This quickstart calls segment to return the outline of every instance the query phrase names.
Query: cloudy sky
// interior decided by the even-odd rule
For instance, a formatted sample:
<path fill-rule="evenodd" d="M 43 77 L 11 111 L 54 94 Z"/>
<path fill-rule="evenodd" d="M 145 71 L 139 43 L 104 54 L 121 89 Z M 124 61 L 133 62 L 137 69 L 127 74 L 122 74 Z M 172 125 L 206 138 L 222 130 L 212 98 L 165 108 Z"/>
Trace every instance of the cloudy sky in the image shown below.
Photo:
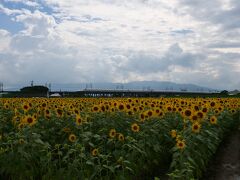
<path fill-rule="evenodd" d="M 28 83 L 32 80 L 38 83 L 70 83 L 93 82 L 122 82 L 149 80 L 162 81 L 170 81 L 178 83 L 192 83 L 198 85 L 222 89 L 240 89 L 240 0 L 130 0 L 37 0 L 33 1 L 25 0 L 0 0 L 0 82 L 11 84 Z"/>

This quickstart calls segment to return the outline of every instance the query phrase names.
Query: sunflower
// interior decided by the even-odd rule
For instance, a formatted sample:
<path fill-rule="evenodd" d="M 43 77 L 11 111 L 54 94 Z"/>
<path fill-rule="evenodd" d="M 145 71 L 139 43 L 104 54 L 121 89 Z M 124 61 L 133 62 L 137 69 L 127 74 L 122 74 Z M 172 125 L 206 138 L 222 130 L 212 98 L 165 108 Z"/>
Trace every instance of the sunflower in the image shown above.
<path fill-rule="evenodd" d="M 50 110 L 49 109 L 45 109 L 44 114 L 45 117 L 50 117 L 51 115 Z"/>
<path fill-rule="evenodd" d="M 125 106 L 124 108 L 124 104 L 119 104 L 118 107 L 119 110 L 124 110 Z"/>
<path fill-rule="evenodd" d="M 36 119 L 38 118 L 38 114 L 36 113 L 35 113 L 31 116 Z"/>
<path fill-rule="evenodd" d="M 129 116 L 135 115 L 134 114 L 132 110 L 128 110 L 127 113 Z"/>
<path fill-rule="evenodd" d="M 65 127 L 61 130 L 66 133 L 70 133 L 71 131 L 71 129 L 67 127 Z"/>
<path fill-rule="evenodd" d="M 83 121 L 83 120 L 80 115 L 76 115 L 76 124 L 79 125 L 77 126 L 82 125 Z"/>
<path fill-rule="evenodd" d="M 164 115 L 164 112 L 162 111 L 160 111 L 158 115 L 161 119 Z"/>
<path fill-rule="evenodd" d="M 93 149 L 91 152 L 92 156 L 97 156 L 99 152 L 97 148 Z"/>
<path fill-rule="evenodd" d="M 177 147 L 178 149 L 183 150 L 184 149 L 186 145 L 184 140 L 178 140 L 176 146 L 177 144 Z"/>
<path fill-rule="evenodd" d="M 220 114 L 220 111 L 217 109 L 215 109 L 214 112 L 217 116 L 218 115 Z"/>
<path fill-rule="evenodd" d="M 19 139 L 18 143 L 20 144 L 24 144 L 25 143 L 24 139 L 20 138 L 22 139 Z"/>
<path fill-rule="evenodd" d="M 4 107 L 5 109 L 9 109 L 9 107 L 10 107 L 8 103 L 4 103 Z"/>
<path fill-rule="evenodd" d="M 176 107 L 173 107 L 172 111 L 175 112 L 177 111 Z"/>
<path fill-rule="evenodd" d="M 131 105 L 130 104 L 126 104 L 126 109 L 130 110 L 131 109 Z"/>
<path fill-rule="evenodd" d="M 199 111 L 197 112 L 197 116 L 199 119 L 203 119 L 204 117 L 204 112 L 203 111 Z"/>
<path fill-rule="evenodd" d="M 177 111 L 181 113 L 182 112 L 182 108 L 180 106 L 179 108 L 178 106 Z"/>
<path fill-rule="evenodd" d="M 199 133 L 201 126 L 198 122 L 196 122 L 192 124 L 192 131 L 195 133 Z"/>
<path fill-rule="evenodd" d="M 29 116 L 24 117 L 23 121 L 26 125 L 27 124 L 31 126 L 35 124 L 36 122 L 36 118 L 32 117 L 34 116 L 27 115 Z"/>
<path fill-rule="evenodd" d="M 41 104 L 41 105 L 44 109 L 47 105 L 45 102 Z"/>
<path fill-rule="evenodd" d="M 99 107 L 95 105 L 94 107 L 93 105 L 92 111 L 94 112 L 98 112 L 99 111 Z"/>
<path fill-rule="evenodd" d="M 57 108 L 56 111 L 57 117 L 63 117 L 63 110 L 59 108 Z"/>
<path fill-rule="evenodd" d="M 235 114 L 237 111 L 235 109 L 231 109 L 231 111 L 229 111 L 233 114 Z"/>
<path fill-rule="evenodd" d="M 78 109 L 74 109 L 74 113 L 77 115 L 81 114 L 80 113 Z"/>
<path fill-rule="evenodd" d="M 195 111 L 199 111 L 199 106 L 198 105 L 194 105 L 194 109 Z"/>
<path fill-rule="evenodd" d="M 114 138 L 116 135 L 116 130 L 114 129 L 110 129 L 109 133 L 109 137 L 112 138 Z"/>
<path fill-rule="evenodd" d="M 125 139 L 123 134 L 119 133 L 118 136 L 118 140 L 120 141 L 124 141 L 124 139 Z"/>
<path fill-rule="evenodd" d="M 25 125 L 25 123 L 21 122 L 20 124 L 19 122 L 18 129 L 22 129 Z"/>
<path fill-rule="evenodd" d="M 216 104 L 213 100 L 210 104 L 210 107 L 214 107 Z"/>
<path fill-rule="evenodd" d="M 215 116 L 211 116 L 210 119 L 210 123 L 213 124 L 217 124 L 217 117 Z"/>
<path fill-rule="evenodd" d="M 101 105 L 100 108 L 102 112 L 105 112 L 106 110 L 105 106 L 103 105 Z"/>
<path fill-rule="evenodd" d="M 132 101 L 132 100 L 133 99 L 129 98 L 127 99 L 130 104 Z"/>
<path fill-rule="evenodd" d="M 30 106 L 28 104 L 24 103 L 22 107 L 25 113 L 26 112 L 30 109 Z"/>
<path fill-rule="evenodd" d="M 139 111 L 142 111 L 144 108 L 141 106 L 138 107 Z"/>
<path fill-rule="evenodd" d="M 70 134 L 68 138 L 70 142 L 75 142 L 76 140 L 77 139 L 75 134 Z"/>
<path fill-rule="evenodd" d="M 110 112 L 115 112 L 115 108 L 111 107 L 113 108 L 110 108 Z"/>
<path fill-rule="evenodd" d="M 143 113 L 142 112 L 139 116 L 141 122 L 143 122 L 145 119 L 145 114 Z"/>
<path fill-rule="evenodd" d="M 186 117 L 190 117 L 192 115 L 192 111 L 190 109 L 186 109 L 184 112 L 184 116 Z"/>
<path fill-rule="evenodd" d="M 193 115 L 190 117 L 190 121 L 193 122 L 197 121 L 198 120 L 198 116 L 197 115 Z"/>
<path fill-rule="evenodd" d="M 172 111 L 172 109 L 171 105 L 168 105 L 166 108 L 167 111 L 170 112 Z"/>
<path fill-rule="evenodd" d="M 225 109 L 221 106 L 218 106 L 218 110 L 221 112 Z"/>
<path fill-rule="evenodd" d="M 133 123 L 131 126 L 131 130 L 134 132 L 139 132 L 140 128 L 138 124 L 137 123 Z"/>
<path fill-rule="evenodd" d="M 139 110 L 135 107 L 133 107 L 133 112 L 137 113 L 136 112 Z"/>
<path fill-rule="evenodd" d="M 151 110 L 149 110 L 145 113 L 149 116 L 147 117 L 152 117 L 153 115 L 153 111 Z"/>
<path fill-rule="evenodd" d="M 177 131 L 175 130 L 171 130 L 171 132 L 170 133 L 172 138 L 175 138 L 177 135 Z"/>
<path fill-rule="evenodd" d="M 155 108 L 154 111 L 154 115 L 158 115 L 160 112 L 160 108 Z"/>

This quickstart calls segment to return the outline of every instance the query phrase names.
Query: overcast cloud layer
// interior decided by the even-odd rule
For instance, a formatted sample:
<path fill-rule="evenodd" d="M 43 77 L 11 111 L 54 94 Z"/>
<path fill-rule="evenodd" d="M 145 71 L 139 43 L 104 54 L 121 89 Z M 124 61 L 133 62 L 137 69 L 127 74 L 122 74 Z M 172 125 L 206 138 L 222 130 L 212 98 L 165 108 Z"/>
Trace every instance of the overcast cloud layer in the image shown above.
<path fill-rule="evenodd" d="M 209 1 L 197 0 L 173 0 L 169 1 L 161 0 L 38 0 L 34 1 L 22 0 L 0 0 L 0 80 L 5 84 L 16 84 L 29 82 L 33 80 L 39 83 L 51 82 L 56 83 L 103 82 L 123 82 L 149 80 L 162 81 L 170 81 L 180 83 L 193 83 L 198 85 L 221 89 L 240 89 L 240 0 L 213 0 Z"/>

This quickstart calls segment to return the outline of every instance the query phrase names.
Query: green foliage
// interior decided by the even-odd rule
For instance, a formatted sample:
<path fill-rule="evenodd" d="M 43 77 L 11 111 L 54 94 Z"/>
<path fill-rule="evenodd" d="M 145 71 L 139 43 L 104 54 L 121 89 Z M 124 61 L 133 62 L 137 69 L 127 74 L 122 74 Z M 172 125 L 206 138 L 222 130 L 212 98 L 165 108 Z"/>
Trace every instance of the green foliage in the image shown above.
<path fill-rule="evenodd" d="M 21 129 L 14 126 L 11 120 L 14 112 L 8 111 L 1 111 L 0 123 L 2 124 L 0 131 L 2 134 L 0 158 L 0 173 L 2 178 L 19 179 L 33 179 L 40 177 L 43 179 L 70 179 L 82 179 L 86 178 L 91 179 L 131 179 L 134 177 L 145 177 L 159 175 L 157 169 L 167 169 L 171 159 L 170 149 L 175 145 L 169 135 L 169 131 L 176 125 L 170 120 L 175 116 L 171 115 L 165 117 L 170 119 L 153 119 L 152 120 L 140 125 L 140 131 L 135 133 L 131 131 L 131 124 L 137 120 L 135 118 L 131 118 L 122 113 L 109 114 L 103 113 L 96 113 L 93 119 L 87 123 L 80 126 L 76 126 L 72 117 L 66 118 L 67 117 L 59 118 L 55 117 L 50 120 L 39 118 L 37 124 L 31 127 L 27 126 Z M 125 136 L 125 140 L 121 143 L 116 137 L 112 139 L 107 136 L 111 128 L 115 128 L 117 132 L 121 133 Z M 71 129 L 71 133 L 75 134 L 77 138 L 76 142 L 70 142 L 68 139 L 69 134 L 62 130 L 67 127 Z M 99 150 L 98 156 L 92 156 L 91 151 L 95 148 Z"/>
<path fill-rule="evenodd" d="M 170 168 L 172 170 L 169 174 L 170 179 L 197 179 L 201 177 L 203 172 L 207 170 L 207 166 L 209 161 L 215 153 L 219 145 L 222 140 L 233 128 L 237 127 L 240 122 L 239 117 L 239 113 L 234 115 L 235 116 L 230 115 L 226 110 L 218 118 L 218 124 L 212 125 L 206 122 L 203 123 L 200 133 L 195 133 L 197 134 L 191 132 L 191 128 L 189 125 L 187 130 L 183 132 L 183 136 L 186 141 L 186 148 L 182 151 L 176 148 L 172 149 L 173 153 L 172 157 L 173 157 Z"/>
<path fill-rule="evenodd" d="M 206 169 L 209 161 L 216 151 L 223 138 L 234 128 L 239 126 L 240 118 L 239 112 L 233 115 L 226 111 L 222 111 L 218 116 L 217 124 L 212 124 L 206 119 L 201 122 L 201 130 L 197 133 L 192 132 L 192 122 L 187 119 L 183 119 L 179 113 L 173 112 L 166 113 L 163 118 L 156 117 L 147 119 L 143 122 L 139 121 L 139 117 L 134 115 L 128 115 L 124 112 L 91 112 L 91 116 L 87 121 L 80 125 L 76 125 L 76 116 L 72 114 L 67 116 L 66 112 L 63 117 L 58 117 L 54 114 L 49 120 L 40 114 L 38 118 L 37 123 L 32 126 L 25 125 L 21 128 L 12 121 L 15 115 L 14 108 L 4 109 L 3 105 L 0 101 L 0 179 L 91 179 L 150 179 L 150 177 L 160 178 L 167 173 L 170 179 L 198 179 Z M 186 147 L 182 149 L 176 147 L 177 137 L 171 137 L 170 131 L 175 129 L 177 133 L 186 143 Z M 35 108 L 31 108 L 28 112 L 21 111 L 22 114 L 34 114 L 45 102 Z M 141 129 L 137 132 L 132 131 L 131 125 L 136 122 Z M 115 137 L 109 137 L 109 131 L 114 128 L 117 132 Z M 76 140 L 70 142 L 69 137 L 72 133 L 76 136 Z M 83 110 L 88 104 L 84 102 L 80 109 Z M 123 140 L 118 139 L 119 134 L 124 136 Z M 84 111 L 80 111 L 83 117 L 86 115 Z M 99 153 L 93 154 L 94 149 Z M 210 111 L 209 114 L 214 113 Z"/>
<path fill-rule="evenodd" d="M 48 92 L 48 88 L 44 86 L 30 86 L 28 87 L 24 87 L 21 89 L 19 90 L 23 93 L 47 93 Z"/>

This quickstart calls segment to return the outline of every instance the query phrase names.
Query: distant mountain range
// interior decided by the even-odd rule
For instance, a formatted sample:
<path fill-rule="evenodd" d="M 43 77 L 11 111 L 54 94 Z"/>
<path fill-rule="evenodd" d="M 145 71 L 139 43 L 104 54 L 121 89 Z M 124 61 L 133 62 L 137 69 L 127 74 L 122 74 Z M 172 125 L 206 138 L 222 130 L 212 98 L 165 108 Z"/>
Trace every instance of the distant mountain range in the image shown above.
<path fill-rule="evenodd" d="M 96 83 L 82 83 L 70 84 L 52 83 L 51 86 L 51 90 L 54 91 L 77 91 L 85 89 L 116 89 L 135 90 L 162 90 L 187 91 L 191 91 L 210 92 L 214 92 L 217 90 L 209 88 L 196 85 L 192 84 L 179 84 L 171 82 L 161 81 L 133 81 L 135 82 L 123 83 L 112 83 L 108 82 Z M 4 90 L 18 90 L 25 86 L 17 85 L 15 86 L 9 86 L 4 88 Z"/>

